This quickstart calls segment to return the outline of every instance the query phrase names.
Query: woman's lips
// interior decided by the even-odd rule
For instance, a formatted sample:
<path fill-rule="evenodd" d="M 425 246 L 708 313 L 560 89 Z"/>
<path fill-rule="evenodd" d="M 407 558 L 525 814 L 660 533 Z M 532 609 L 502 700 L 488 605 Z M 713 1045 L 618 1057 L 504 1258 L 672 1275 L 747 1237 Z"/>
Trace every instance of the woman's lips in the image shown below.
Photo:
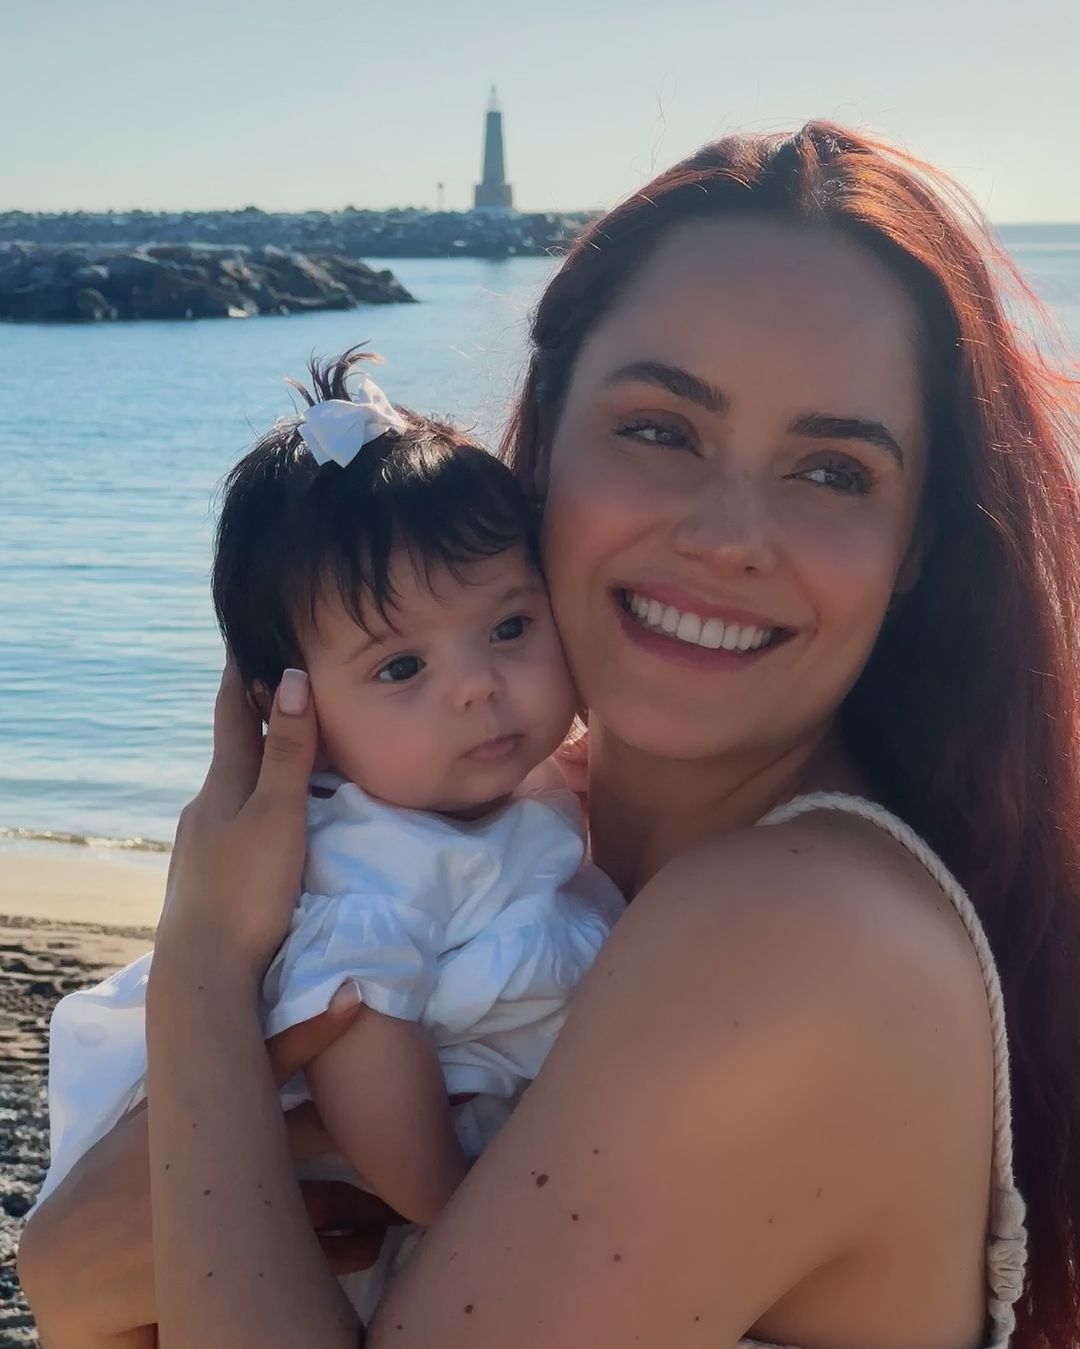
<path fill-rule="evenodd" d="M 617 587 L 614 592 L 621 605 L 639 618 L 644 626 L 711 649 L 723 648 L 729 651 L 755 649 L 779 637 L 792 635 L 794 629 L 762 613 L 699 597 L 693 593 L 665 584 L 644 583 Z"/>
<path fill-rule="evenodd" d="M 689 631 L 680 631 L 677 622 L 666 630 L 638 606 L 634 610 L 632 593 L 618 590 L 613 597 L 621 627 L 626 635 L 635 645 L 667 660 L 693 668 L 716 671 L 743 669 L 758 662 L 796 635 L 793 630 L 718 623 L 721 645 L 714 639 L 706 645 L 699 639 L 713 637 L 696 618 Z M 725 628 L 737 635 L 735 645 L 722 641 Z"/>

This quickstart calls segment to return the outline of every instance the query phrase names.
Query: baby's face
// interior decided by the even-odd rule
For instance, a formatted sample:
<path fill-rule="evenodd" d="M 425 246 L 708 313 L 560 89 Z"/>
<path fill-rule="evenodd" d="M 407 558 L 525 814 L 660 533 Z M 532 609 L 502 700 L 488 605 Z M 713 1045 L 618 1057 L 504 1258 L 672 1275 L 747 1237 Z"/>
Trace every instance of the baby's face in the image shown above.
<path fill-rule="evenodd" d="M 317 608 L 315 630 L 303 644 L 325 754 L 334 770 L 376 797 L 404 807 L 468 815 L 502 799 L 559 746 L 574 714 L 574 694 L 543 583 L 521 547 L 465 567 L 460 581 L 444 570 L 433 570 L 428 584 L 418 577 L 407 555 L 396 556 L 390 573 L 399 601 L 390 614 L 393 630 L 372 610 L 364 614 L 369 630 L 358 626 L 336 596 L 328 597 Z"/>

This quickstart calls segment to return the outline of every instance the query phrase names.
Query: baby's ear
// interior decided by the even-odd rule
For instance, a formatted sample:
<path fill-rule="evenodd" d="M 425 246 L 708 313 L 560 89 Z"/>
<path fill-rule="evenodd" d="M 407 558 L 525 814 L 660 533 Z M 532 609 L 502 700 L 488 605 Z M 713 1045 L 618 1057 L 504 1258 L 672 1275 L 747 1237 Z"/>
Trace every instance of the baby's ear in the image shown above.
<path fill-rule="evenodd" d="M 273 702 L 273 694 L 262 681 L 255 681 L 248 691 L 248 700 L 261 717 L 264 723 L 268 723 Z"/>

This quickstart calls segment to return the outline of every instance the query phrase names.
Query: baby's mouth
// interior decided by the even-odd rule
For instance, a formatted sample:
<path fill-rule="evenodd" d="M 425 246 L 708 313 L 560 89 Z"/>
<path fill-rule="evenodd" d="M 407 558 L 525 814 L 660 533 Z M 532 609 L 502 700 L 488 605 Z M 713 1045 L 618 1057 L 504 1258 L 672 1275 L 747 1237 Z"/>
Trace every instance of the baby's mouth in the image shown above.
<path fill-rule="evenodd" d="M 464 753 L 462 757 L 479 763 L 496 763 L 509 758 L 515 753 L 524 737 L 522 733 L 512 733 L 491 738 L 480 743 Z"/>

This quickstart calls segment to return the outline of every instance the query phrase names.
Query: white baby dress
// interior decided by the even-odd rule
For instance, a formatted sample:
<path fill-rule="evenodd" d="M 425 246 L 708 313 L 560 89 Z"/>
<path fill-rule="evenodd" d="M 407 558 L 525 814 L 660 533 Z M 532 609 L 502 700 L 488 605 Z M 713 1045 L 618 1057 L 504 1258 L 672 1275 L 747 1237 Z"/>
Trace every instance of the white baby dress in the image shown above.
<path fill-rule="evenodd" d="M 519 1092 L 536 1076 L 566 1017 L 568 997 L 587 971 L 625 904 L 613 884 L 587 860 L 578 800 L 568 791 L 525 792 L 480 821 L 467 822 L 386 805 L 339 778 L 319 774 L 308 806 L 309 840 L 303 887 L 288 934 L 263 983 L 263 1024 L 267 1037 L 324 1011 L 333 993 L 346 978 L 357 980 L 365 1004 L 387 1015 L 420 1022 L 432 1036 L 450 1094 L 478 1094 L 455 1112 L 455 1127 L 467 1156 L 476 1156 L 507 1116 Z M 56 1006 L 51 1023 L 49 1061 L 51 1163 L 38 1203 L 54 1190 L 71 1168 L 145 1093 L 145 993 L 150 953 L 93 988 L 68 995 Z M 286 1108 L 306 1097 L 302 1076 L 281 1092 Z"/>

